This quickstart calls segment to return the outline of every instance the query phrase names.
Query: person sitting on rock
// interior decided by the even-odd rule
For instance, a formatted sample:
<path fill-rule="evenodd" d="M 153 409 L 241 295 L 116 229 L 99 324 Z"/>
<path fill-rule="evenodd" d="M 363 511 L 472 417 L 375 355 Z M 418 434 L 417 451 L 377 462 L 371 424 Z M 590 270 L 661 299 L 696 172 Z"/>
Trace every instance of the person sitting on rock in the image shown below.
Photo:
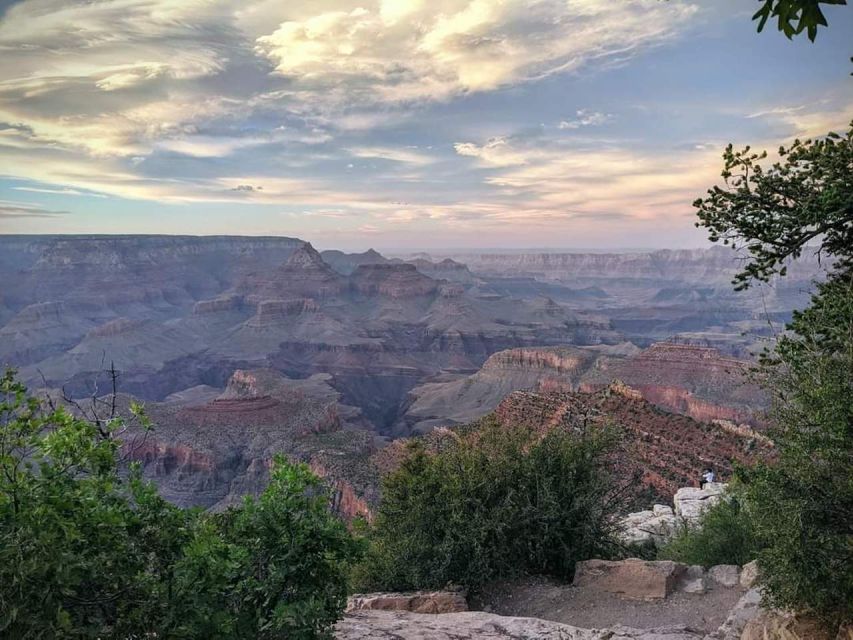
<path fill-rule="evenodd" d="M 709 483 L 713 483 L 717 480 L 714 472 L 711 468 L 706 468 L 702 474 L 702 480 L 700 485 L 705 486 L 703 485 Z"/>

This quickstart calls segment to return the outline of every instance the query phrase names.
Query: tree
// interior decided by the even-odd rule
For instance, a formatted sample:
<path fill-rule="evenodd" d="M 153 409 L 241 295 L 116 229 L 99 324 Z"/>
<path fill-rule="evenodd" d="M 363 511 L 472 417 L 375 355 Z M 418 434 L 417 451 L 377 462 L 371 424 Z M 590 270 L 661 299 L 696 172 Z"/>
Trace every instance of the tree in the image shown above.
<path fill-rule="evenodd" d="M 765 170 L 761 163 L 767 156 L 767 152 L 755 153 L 748 147 L 736 152 L 731 144 L 724 151 L 724 186 L 713 186 L 706 197 L 695 200 L 699 220 L 695 226 L 707 227 L 711 242 L 721 241 L 737 250 L 746 249 L 748 262 L 735 279 L 736 290 L 747 288 L 753 280 L 766 281 L 774 274 L 785 275 L 787 261 L 799 257 L 810 242 L 818 242 L 817 252 L 837 261 L 835 266 L 839 271 L 853 267 L 853 127 L 843 136 L 831 133 L 821 140 L 797 140 L 789 147 L 779 147 L 780 159 Z"/>
<path fill-rule="evenodd" d="M 759 20 L 758 31 L 762 31 L 768 21 L 772 18 L 777 20 L 777 29 L 790 39 L 805 31 L 811 41 L 815 40 L 819 26 L 828 26 L 826 19 L 820 6 L 821 4 L 838 5 L 847 5 L 846 0 L 761 0 L 762 4 L 761 8 L 754 14 L 753 20 Z"/>
<path fill-rule="evenodd" d="M 366 568 L 362 567 L 359 587 L 389 589 L 440 588 L 450 583 L 474 589 L 493 579 L 529 572 L 571 577 L 576 560 L 613 555 L 615 522 L 624 494 L 613 482 L 607 455 L 615 443 L 616 433 L 599 425 L 578 433 L 557 429 L 543 436 L 523 427 L 504 427 L 489 418 L 469 433 L 451 433 L 437 452 L 428 450 L 419 442 L 412 442 L 402 465 L 383 480 L 383 495 L 370 536 L 371 547 Z"/>
<path fill-rule="evenodd" d="M 790 326 L 791 332 L 780 339 L 775 351 L 764 359 L 767 385 L 773 394 L 772 427 L 770 434 L 776 446 L 778 460 L 741 472 L 756 531 L 766 546 L 759 556 L 768 601 L 776 606 L 812 612 L 827 621 L 830 626 L 853 619 L 853 279 L 848 271 L 820 285 L 809 308 L 797 314 Z"/>
<path fill-rule="evenodd" d="M 780 150 L 781 160 L 765 171 L 759 163 L 766 155 L 725 149 L 725 187 L 713 187 L 708 198 L 696 200 L 701 226 L 708 227 L 710 239 L 746 249 L 748 262 L 735 279 L 736 288 L 744 289 L 754 280 L 768 280 L 772 274 L 784 275 L 787 261 L 797 257 L 814 242 L 816 252 L 828 260 L 827 280 L 817 285 L 809 307 L 796 313 L 772 351 L 765 352 L 761 359 L 762 375 L 773 399 L 771 436 L 775 445 L 776 459 L 739 472 L 761 550 L 759 556 L 765 599 L 772 605 L 814 613 L 831 626 L 853 617 L 853 129 L 844 137 L 832 134 L 821 140 L 798 142 Z"/>
<path fill-rule="evenodd" d="M 328 507 L 328 497 L 305 465 L 293 465 L 280 458 L 275 461 L 269 486 L 258 499 L 248 498 L 241 507 L 219 515 L 178 508 L 162 499 L 152 484 L 143 480 L 136 466 L 125 473 L 120 463 L 122 420 L 117 418 L 92 422 L 61 407 L 44 406 L 7 372 L 0 380 L 0 636 L 19 638 L 132 638 L 136 637 L 302 639 L 327 637 L 344 607 L 349 564 L 358 559 L 360 547 Z"/>

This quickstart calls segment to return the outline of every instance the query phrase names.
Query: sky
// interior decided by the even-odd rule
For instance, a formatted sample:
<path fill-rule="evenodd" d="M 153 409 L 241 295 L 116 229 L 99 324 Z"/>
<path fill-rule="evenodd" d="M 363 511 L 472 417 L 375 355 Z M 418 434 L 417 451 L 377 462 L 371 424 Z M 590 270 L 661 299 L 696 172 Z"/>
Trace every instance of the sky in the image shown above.
<path fill-rule="evenodd" d="M 130 233 L 280 235 L 301 237 L 321 248 L 397 250 L 483 248 L 676 248 L 706 246 L 705 233 L 695 228 L 692 201 L 720 179 L 722 149 L 728 143 L 773 149 L 794 139 L 845 130 L 853 117 L 853 8 L 826 7 L 829 24 L 812 44 L 804 36 L 790 41 L 770 26 L 759 35 L 750 17 L 759 4 L 749 0 L 74 0 L 0 0 L 0 233 Z"/>

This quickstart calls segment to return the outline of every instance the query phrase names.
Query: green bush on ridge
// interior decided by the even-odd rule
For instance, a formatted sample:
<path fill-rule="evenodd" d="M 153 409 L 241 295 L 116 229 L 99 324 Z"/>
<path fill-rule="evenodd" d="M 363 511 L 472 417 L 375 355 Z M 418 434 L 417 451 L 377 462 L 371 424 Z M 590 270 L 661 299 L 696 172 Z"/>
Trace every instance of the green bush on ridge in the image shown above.
<path fill-rule="evenodd" d="M 622 510 L 626 493 L 614 484 L 607 458 L 618 437 L 613 429 L 594 427 L 572 432 L 557 429 L 543 436 L 521 427 L 505 427 L 490 419 L 468 433 L 458 433 L 437 452 L 430 452 L 419 442 L 411 443 L 402 465 L 384 479 L 382 501 L 369 533 L 370 547 L 366 561 L 355 574 L 357 589 L 408 589 L 439 588 L 452 584 L 474 589 L 492 580 L 528 572 L 571 578 L 576 561 L 594 557 L 609 557 L 617 552 L 614 533 L 617 514 Z"/>

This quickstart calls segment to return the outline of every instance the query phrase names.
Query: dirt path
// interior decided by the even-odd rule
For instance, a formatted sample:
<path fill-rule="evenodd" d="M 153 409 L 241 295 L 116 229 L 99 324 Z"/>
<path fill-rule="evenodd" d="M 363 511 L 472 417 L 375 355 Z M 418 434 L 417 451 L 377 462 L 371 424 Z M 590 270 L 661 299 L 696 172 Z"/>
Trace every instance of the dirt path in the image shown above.
<path fill-rule="evenodd" d="M 534 617 L 573 625 L 584 628 L 600 628 L 621 625 L 643 629 L 685 624 L 704 633 L 716 630 L 724 621 L 728 613 L 744 592 L 738 588 L 725 588 L 715 584 L 705 595 L 674 593 L 665 600 L 645 601 L 624 599 L 612 594 L 590 591 L 538 577 L 533 577 L 491 586 L 473 600 L 471 609 L 490 611 L 501 615 Z"/>

